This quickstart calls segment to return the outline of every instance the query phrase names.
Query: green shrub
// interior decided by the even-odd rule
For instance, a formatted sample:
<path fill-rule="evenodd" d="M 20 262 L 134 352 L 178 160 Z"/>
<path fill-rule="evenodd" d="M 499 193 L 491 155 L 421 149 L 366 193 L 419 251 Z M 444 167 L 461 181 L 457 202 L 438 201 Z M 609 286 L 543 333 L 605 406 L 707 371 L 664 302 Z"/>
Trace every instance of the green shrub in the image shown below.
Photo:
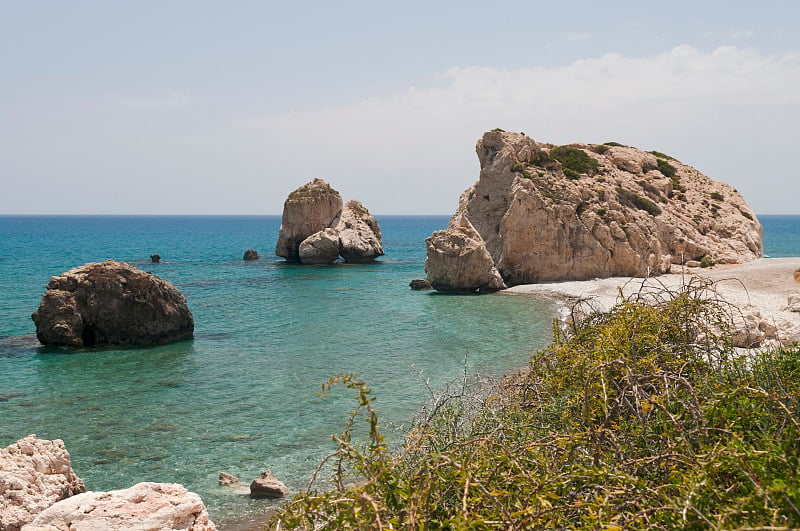
<path fill-rule="evenodd" d="M 754 218 L 752 214 L 751 213 L 744 210 L 739 209 L 740 213 L 746 218 L 752 221 Z"/>
<path fill-rule="evenodd" d="M 611 141 L 613 142 L 606 142 L 603 144 L 604 146 L 615 147 L 629 147 L 620 143 Z"/>
<path fill-rule="evenodd" d="M 718 192 L 712 192 L 710 195 L 710 196 L 713 200 L 718 201 L 720 202 L 724 200 L 724 195 Z"/>
<path fill-rule="evenodd" d="M 563 172 L 565 176 L 566 177 L 571 180 L 575 180 L 580 179 L 581 175 L 577 172 L 569 168 L 563 168 Z"/>
<path fill-rule="evenodd" d="M 736 358 L 731 339 L 731 309 L 718 301 L 713 286 L 694 280 L 676 292 L 662 291 L 621 301 L 609 311 L 556 327 L 552 346 L 532 356 L 529 369 L 508 379 L 487 399 L 477 399 L 462 391 L 437 399 L 416 422 L 399 451 L 387 451 L 368 387 L 352 376 L 340 375 L 325 386 L 344 385 L 356 393 L 357 406 L 340 436 L 334 437 L 338 448 L 329 458 L 334 466 L 333 491 L 306 490 L 278 511 L 269 525 L 270 529 L 442 529 L 454 530 L 495 529 L 787 529 L 800 527 L 800 358 L 796 351 L 782 350 Z M 361 444 L 352 437 L 357 420 L 369 435 Z"/>
<path fill-rule="evenodd" d="M 582 173 L 591 174 L 595 173 L 599 164 L 583 150 L 566 146 L 559 146 L 550 150 L 550 156 L 561 163 L 564 170 L 568 169 L 576 173 Z"/>
<path fill-rule="evenodd" d="M 651 151 L 647 152 L 655 156 L 660 159 L 677 160 L 672 157 L 661 152 L 657 151 Z"/>
<path fill-rule="evenodd" d="M 520 163 L 515 163 L 511 168 L 512 173 L 518 173 L 527 178 L 531 178 L 532 176 L 524 164 Z"/>
<path fill-rule="evenodd" d="M 604 154 L 609 150 L 609 146 L 605 144 L 601 145 L 598 145 L 593 148 L 596 153 L 600 154 Z"/>
<path fill-rule="evenodd" d="M 496 128 L 491 131 L 492 132 L 505 132 L 505 130 L 500 128 Z"/>
<path fill-rule="evenodd" d="M 616 188 L 618 199 L 623 205 L 645 211 L 651 215 L 656 216 L 662 213 L 660 207 L 650 200 L 635 193 L 621 188 Z"/>
<path fill-rule="evenodd" d="M 706 255 L 701 259 L 700 264 L 701 268 L 705 268 L 712 267 L 716 264 L 715 260 L 710 256 Z"/>
<path fill-rule="evenodd" d="M 675 178 L 677 171 L 675 167 L 670 164 L 665 160 L 661 159 L 657 159 L 657 169 L 665 176 L 671 179 Z"/>

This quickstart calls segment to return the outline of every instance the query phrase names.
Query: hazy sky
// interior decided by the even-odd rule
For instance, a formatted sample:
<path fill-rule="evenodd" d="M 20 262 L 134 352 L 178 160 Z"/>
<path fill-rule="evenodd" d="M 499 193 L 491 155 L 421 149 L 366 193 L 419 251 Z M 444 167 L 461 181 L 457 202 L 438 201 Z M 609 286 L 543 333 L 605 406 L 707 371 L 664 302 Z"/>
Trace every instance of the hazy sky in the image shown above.
<path fill-rule="evenodd" d="M 315 177 L 324 178 L 346 198 L 357 197 L 375 214 L 452 214 L 460 193 L 477 179 L 479 167 L 473 146 L 484 131 L 497 127 L 524 132 L 536 140 L 555 143 L 613 141 L 664 152 L 738 188 L 758 214 L 800 213 L 800 4 L 797 0 L 703 1 L 414 1 L 230 1 L 0 0 L 0 214 L 280 214 L 287 193 Z"/>

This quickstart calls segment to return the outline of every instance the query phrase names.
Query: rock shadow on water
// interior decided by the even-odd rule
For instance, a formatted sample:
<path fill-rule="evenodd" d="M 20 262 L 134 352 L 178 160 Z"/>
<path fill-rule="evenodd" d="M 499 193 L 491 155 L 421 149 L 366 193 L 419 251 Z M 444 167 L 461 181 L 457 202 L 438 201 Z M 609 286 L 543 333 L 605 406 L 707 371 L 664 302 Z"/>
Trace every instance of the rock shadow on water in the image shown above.
<path fill-rule="evenodd" d="M 0 358 L 14 358 L 34 355 L 38 352 L 41 345 L 35 335 L 24 335 L 20 336 L 0 336 Z"/>

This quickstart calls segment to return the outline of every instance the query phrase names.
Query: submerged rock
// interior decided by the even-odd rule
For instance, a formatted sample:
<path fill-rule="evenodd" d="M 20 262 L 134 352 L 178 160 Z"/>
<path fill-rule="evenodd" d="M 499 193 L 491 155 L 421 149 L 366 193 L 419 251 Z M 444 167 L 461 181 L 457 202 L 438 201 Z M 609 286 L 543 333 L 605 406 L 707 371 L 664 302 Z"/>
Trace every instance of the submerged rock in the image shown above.
<path fill-rule="evenodd" d="M 74 347 L 133 346 L 165 343 L 189 338 L 193 336 L 194 323 L 185 298 L 172 284 L 128 264 L 109 260 L 102 263 L 90 263 L 51 278 L 39 307 L 31 316 L 36 325 L 38 340 L 45 345 L 58 345 Z"/>
<path fill-rule="evenodd" d="M 50 530 L 125 530 L 129 529 L 158 530 L 212 531 L 216 530 L 200 497 L 179 484 L 143 482 L 126 489 L 104 492 L 86 492 L 58 502 L 42 512 L 31 522 L 30 531 L 45 529 Z"/>
<path fill-rule="evenodd" d="M 616 144 L 553 146 L 539 143 L 521 133 L 497 131 L 485 133 L 476 146 L 481 167 L 479 180 L 462 194 L 450 227 L 428 239 L 427 271 L 429 279 L 436 289 L 469 291 L 486 286 L 493 275 L 480 248 L 484 249 L 505 285 L 616 276 L 647 276 L 668 272 L 672 264 L 682 264 L 707 257 L 717 263 L 739 263 L 762 256 L 762 227 L 740 194 L 729 185 L 710 179 L 687 165 L 658 152 L 646 152 Z M 464 265 L 484 271 L 482 275 L 464 275 L 453 269 Z M 462 220 L 467 220 L 476 233 L 469 231 Z M 465 260 L 467 254 L 481 266 Z"/>
<path fill-rule="evenodd" d="M 150 257 L 152 263 L 160 263 L 160 260 L 161 258 L 159 254 L 151 254 Z"/>
<path fill-rule="evenodd" d="M 37 439 L 36 435 L 30 435 L 0 450 L 0 530 L 18 530 L 25 524 L 33 521 L 36 516 L 54 503 L 85 491 L 85 484 L 75 473 L 71 466 L 70 456 L 61 439 L 51 440 Z"/>

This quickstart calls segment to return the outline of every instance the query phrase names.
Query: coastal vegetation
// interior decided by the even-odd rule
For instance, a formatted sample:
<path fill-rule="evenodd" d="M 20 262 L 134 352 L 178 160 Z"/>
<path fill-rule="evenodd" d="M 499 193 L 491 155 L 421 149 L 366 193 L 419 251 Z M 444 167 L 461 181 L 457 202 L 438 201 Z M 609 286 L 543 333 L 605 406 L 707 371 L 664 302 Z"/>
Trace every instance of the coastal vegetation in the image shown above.
<path fill-rule="evenodd" d="M 710 283 L 693 281 L 676 291 L 666 290 L 622 300 L 607 312 L 575 312 L 571 321 L 556 323 L 552 345 L 532 356 L 528 369 L 509 377 L 488 395 L 454 392 L 433 402 L 418 419 L 399 450 L 387 448 L 369 387 L 351 375 L 341 375 L 328 381 L 322 391 L 341 384 L 356 393 L 357 405 L 336 442 L 339 448 L 327 461 L 335 466 L 332 490 L 307 489 L 275 515 L 270 527 L 280 529 L 710 529 L 785 529 L 800 526 L 800 360 L 795 350 L 774 350 L 739 356 L 732 344 L 731 321 L 738 309 L 718 300 Z M 356 433 L 364 433 L 364 441 L 358 442 Z"/>

